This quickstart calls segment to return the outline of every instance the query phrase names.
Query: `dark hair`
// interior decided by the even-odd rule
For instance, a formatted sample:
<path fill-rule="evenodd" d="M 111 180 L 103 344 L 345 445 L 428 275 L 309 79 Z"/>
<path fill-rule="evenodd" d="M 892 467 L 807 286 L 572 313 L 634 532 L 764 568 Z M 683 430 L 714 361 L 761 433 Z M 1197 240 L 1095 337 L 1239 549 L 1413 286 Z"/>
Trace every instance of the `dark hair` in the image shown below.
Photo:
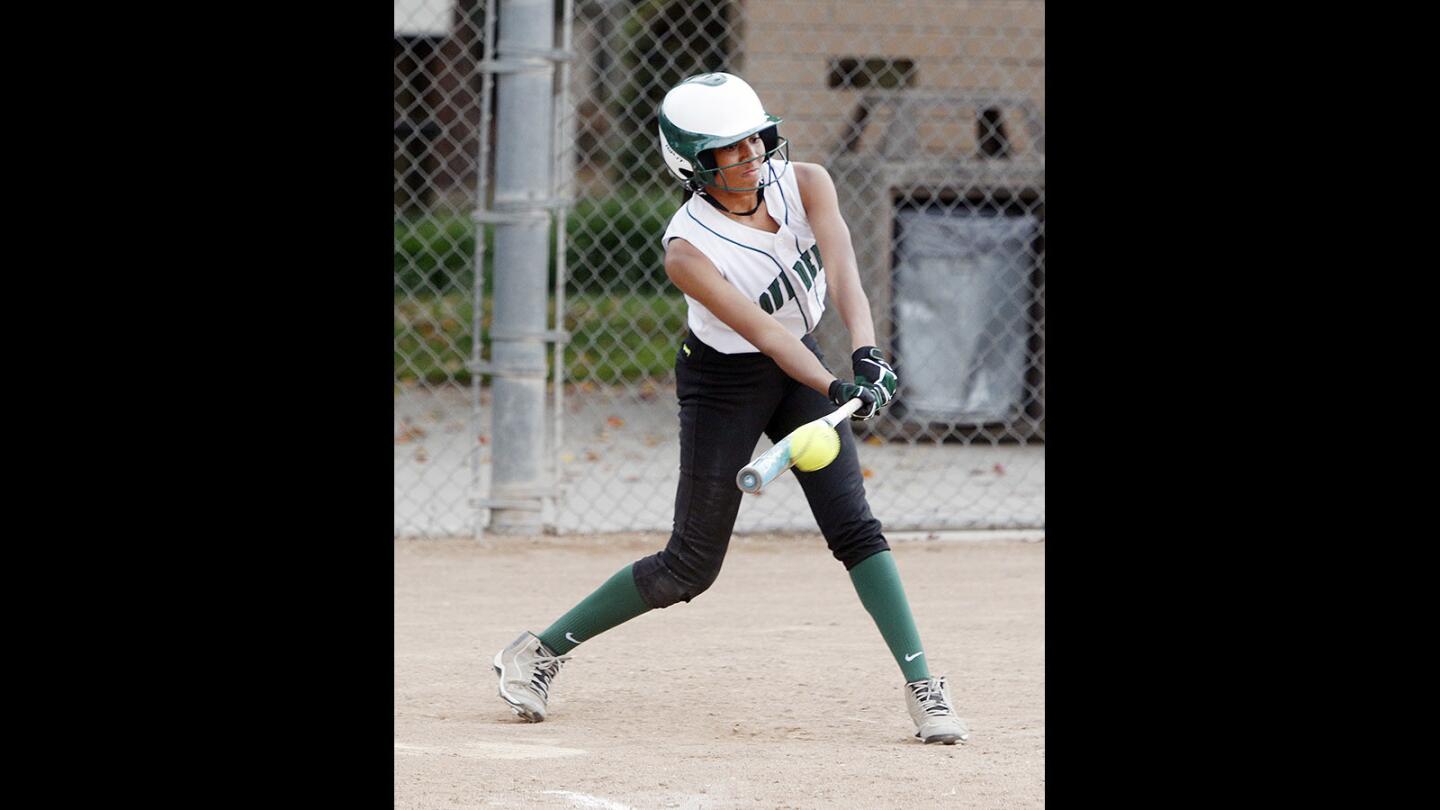
<path fill-rule="evenodd" d="M 702 168 L 713 170 L 716 166 L 712 150 L 707 149 L 698 153 L 696 156 L 698 162 Z M 693 195 L 694 191 L 687 182 L 682 191 L 682 195 L 681 204 L 684 205 Z"/>

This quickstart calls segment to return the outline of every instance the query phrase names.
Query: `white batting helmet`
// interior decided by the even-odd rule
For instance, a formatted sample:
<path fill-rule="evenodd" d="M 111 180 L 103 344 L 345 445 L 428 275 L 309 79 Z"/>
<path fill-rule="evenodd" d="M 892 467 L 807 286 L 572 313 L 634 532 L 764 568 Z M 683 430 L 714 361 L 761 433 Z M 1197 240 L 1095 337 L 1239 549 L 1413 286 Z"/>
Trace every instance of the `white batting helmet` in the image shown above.
<path fill-rule="evenodd" d="M 709 73 L 686 78 L 670 90 L 661 102 L 659 117 L 659 145 L 668 170 L 692 191 L 699 191 L 706 185 L 716 182 L 718 168 L 708 150 L 730 145 L 758 133 L 764 141 L 766 151 L 760 159 L 766 160 L 783 149 L 788 157 L 788 142 L 779 137 L 777 126 L 783 119 L 765 112 L 758 96 L 748 83 L 736 76 L 726 73 Z M 766 185 L 763 179 L 758 186 L 747 188 L 720 187 L 730 191 L 754 191 Z"/>

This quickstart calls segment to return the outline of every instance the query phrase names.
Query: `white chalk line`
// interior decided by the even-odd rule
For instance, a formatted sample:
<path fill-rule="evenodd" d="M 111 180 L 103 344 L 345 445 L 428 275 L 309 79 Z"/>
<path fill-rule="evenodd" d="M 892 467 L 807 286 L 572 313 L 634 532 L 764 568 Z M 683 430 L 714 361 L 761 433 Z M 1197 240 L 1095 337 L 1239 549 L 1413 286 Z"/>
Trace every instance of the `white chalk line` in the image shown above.
<path fill-rule="evenodd" d="M 576 807 L 593 808 L 599 808 L 603 810 L 634 810 L 630 806 L 611 800 L 586 794 L 569 791 L 555 790 L 547 790 L 541 792 L 546 794 L 566 796 Z"/>
<path fill-rule="evenodd" d="M 589 754 L 587 750 L 550 745 L 479 741 L 467 743 L 457 748 L 442 748 L 414 745 L 398 742 L 394 743 L 395 754 L 410 755 L 452 755 L 470 758 L 509 760 L 517 760 L 551 758 Z"/>

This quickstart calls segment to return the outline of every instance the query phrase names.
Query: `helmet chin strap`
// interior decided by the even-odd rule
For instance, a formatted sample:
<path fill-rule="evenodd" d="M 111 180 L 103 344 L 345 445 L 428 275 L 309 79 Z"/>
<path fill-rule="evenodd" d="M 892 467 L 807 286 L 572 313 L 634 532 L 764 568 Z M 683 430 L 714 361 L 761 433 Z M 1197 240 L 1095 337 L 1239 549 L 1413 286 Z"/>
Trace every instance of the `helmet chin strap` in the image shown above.
<path fill-rule="evenodd" d="M 749 216 L 755 213 L 764 201 L 763 192 L 767 182 L 763 180 L 755 190 L 757 196 L 756 205 L 747 211 L 731 211 L 709 193 L 706 187 L 702 186 L 695 192 L 714 207 L 723 212 L 738 216 Z M 767 153 L 762 162 L 761 166 L 769 166 L 769 157 Z"/>
<path fill-rule="evenodd" d="M 763 193 L 764 185 L 756 190 L 757 200 L 755 206 L 747 211 L 731 211 L 722 204 L 705 189 L 701 188 L 697 193 L 702 198 L 720 211 L 739 216 L 748 216 L 755 213 L 763 202 Z"/>

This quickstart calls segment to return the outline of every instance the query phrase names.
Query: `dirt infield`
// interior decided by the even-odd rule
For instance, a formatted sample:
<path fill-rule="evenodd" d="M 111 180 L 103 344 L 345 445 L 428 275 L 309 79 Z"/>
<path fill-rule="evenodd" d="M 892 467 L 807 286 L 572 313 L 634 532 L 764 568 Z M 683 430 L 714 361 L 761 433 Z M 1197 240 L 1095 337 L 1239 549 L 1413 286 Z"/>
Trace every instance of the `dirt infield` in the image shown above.
<path fill-rule="evenodd" d="M 736 537 L 716 585 L 691 603 L 651 612 L 579 646 L 554 683 L 549 721 L 522 723 L 498 697 L 490 658 L 524 629 L 538 632 L 622 566 L 663 546 L 663 535 L 394 540 L 394 807 L 795 808 L 952 806 L 978 808 L 1041 807 L 1044 802 L 1044 542 L 895 542 L 894 549 L 934 674 L 949 674 L 958 710 L 971 726 L 970 742 L 953 746 L 919 744 L 905 707 L 899 670 L 843 571 L 817 536 Z"/>

